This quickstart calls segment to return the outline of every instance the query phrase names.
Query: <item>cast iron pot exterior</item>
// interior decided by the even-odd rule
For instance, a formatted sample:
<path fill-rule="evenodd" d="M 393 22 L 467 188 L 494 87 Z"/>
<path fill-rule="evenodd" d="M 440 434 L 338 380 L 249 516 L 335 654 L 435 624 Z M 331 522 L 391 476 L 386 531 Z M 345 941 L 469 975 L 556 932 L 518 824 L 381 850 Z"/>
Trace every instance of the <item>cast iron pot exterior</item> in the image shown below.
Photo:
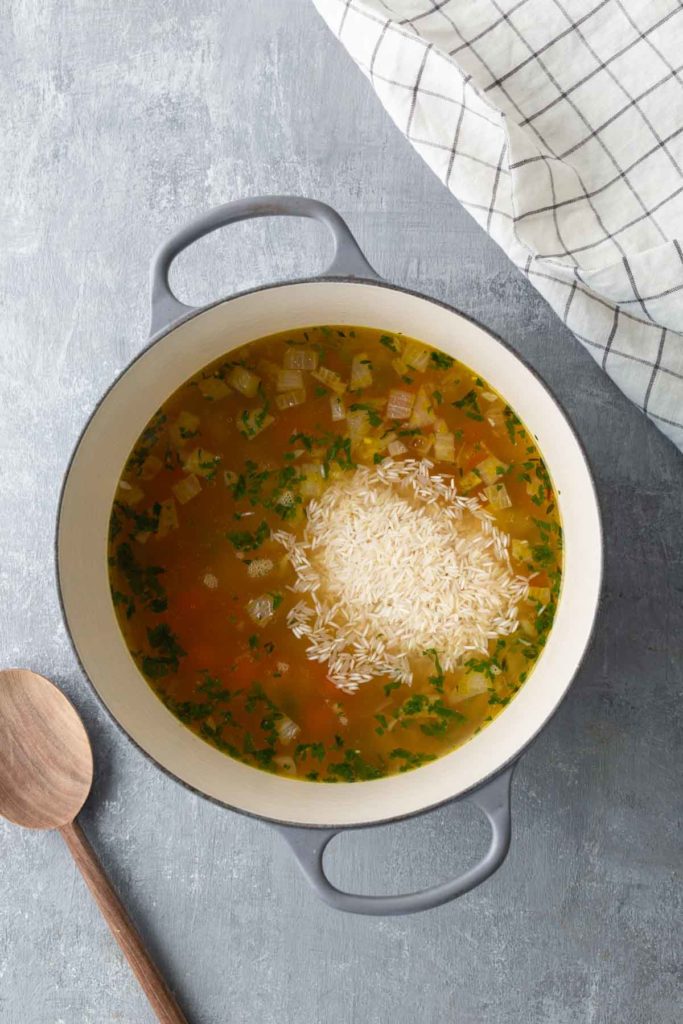
<path fill-rule="evenodd" d="M 152 315 L 150 344 L 119 377 L 97 407 L 79 441 L 68 470 L 61 497 L 57 533 L 58 580 L 66 624 L 81 663 L 101 701 L 130 738 L 163 769 L 200 794 L 237 811 L 262 818 L 282 831 L 319 896 L 337 909 L 374 915 L 412 913 L 442 904 L 480 884 L 502 864 L 510 844 L 510 783 L 516 760 L 556 710 L 567 691 L 590 642 L 598 607 L 602 576 L 602 533 L 595 489 L 583 450 L 566 416 L 539 377 L 498 338 L 451 307 L 382 281 L 368 263 L 343 220 L 328 205 L 297 197 L 270 197 L 240 200 L 215 209 L 186 227 L 159 250 L 152 264 Z M 141 677 L 118 628 L 109 589 L 107 565 L 108 519 L 119 477 L 129 453 L 148 420 L 172 392 L 206 364 L 246 342 L 275 332 L 324 323 L 371 326 L 416 337 L 460 359 L 498 389 L 537 439 L 556 487 L 564 530 L 564 575 L 555 623 L 534 671 L 510 705 L 484 730 L 456 751 L 415 771 L 369 782 L 319 785 L 268 774 L 225 756 L 185 728 L 162 704 Z M 324 848 L 341 829 L 383 824 L 418 814 L 466 796 L 485 812 L 491 827 L 491 844 L 482 861 L 456 879 L 416 893 L 393 896 L 367 896 L 341 892 L 329 882 L 323 870 Z M 167 274 L 174 258 L 192 242 L 222 226 L 249 218 L 281 215 L 313 218 L 327 225 L 336 243 L 333 262 L 321 277 L 253 289 L 198 309 L 181 304 L 171 292 Z"/>

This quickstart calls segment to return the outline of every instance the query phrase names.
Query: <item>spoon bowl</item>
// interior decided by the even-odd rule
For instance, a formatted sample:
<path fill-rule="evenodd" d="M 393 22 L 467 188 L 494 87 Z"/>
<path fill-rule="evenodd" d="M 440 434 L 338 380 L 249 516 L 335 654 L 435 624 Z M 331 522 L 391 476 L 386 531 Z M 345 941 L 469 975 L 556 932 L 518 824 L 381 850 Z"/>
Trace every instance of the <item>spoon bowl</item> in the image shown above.
<path fill-rule="evenodd" d="M 40 675 L 24 669 L 0 670 L 0 815 L 15 824 L 32 829 L 57 829 L 73 821 L 83 806 L 91 789 L 93 773 L 93 756 L 88 736 L 77 712 L 65 695 L 52 683 Z"/>

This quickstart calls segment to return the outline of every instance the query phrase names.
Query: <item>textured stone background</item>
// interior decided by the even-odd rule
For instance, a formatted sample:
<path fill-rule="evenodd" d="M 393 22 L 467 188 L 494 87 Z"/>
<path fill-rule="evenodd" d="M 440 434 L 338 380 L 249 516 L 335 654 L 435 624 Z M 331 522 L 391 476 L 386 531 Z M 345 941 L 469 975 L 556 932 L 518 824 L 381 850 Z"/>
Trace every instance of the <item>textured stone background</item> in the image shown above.
<path fill-rule="evenodd" d="M 681 519 L 682 463 L 674 448 L 614 389 L 523 278 L 453 201 L 385 118 L 365 81 L 334 42 L 307 1 L 110 0 L 9 2 L 0 25 L 0 100 L 4 126 L 0 170 L 2 208 L 0 390 L 0 661 L 31 667 L 59 681 L 81 710 L 94 740 L 98 778 L 82 821 L 195 1024 L 313 1022 L 508 1024 L 672 1024 L 682 1019 L 675 868 L 681 862 L 678 694 L 683 670 Z M 339 915 L 320 904 L 307 889 L 282 841 L 266 827 L 204 803 L 160 774 L 117 734 L 95 702 L 70 651 L 56 600 L 52 546 L 58 488 L 70 451 L 98 397 L 146 340 L 148 260 L 158 242 L 199 211 L 238 196 L 272 192 L 307 194 L 329 201 L 347 218 L 374 265 L 389 278 L 456 304 L 508 338 L 541 372 L 571 412 L 595 468 L 608 537 L 605 605 L 595 645 L 565 705 L 522 761 L 514 785 L 515 838 L 507 863 L 491 882 L 452 906 L 408 919 L 366 919 Z M 0 825 L 0 1020 L 5 1024 L 147 1024 L 151 1014 L 57 837 Z M 473 859 L 485 841 L 485 828 L 465 805 L 391 828 L 340 837 L 330 855 L 332 876 L 365 892 L 432 882 Z M 272 222 L 239 226 L 200 243 L 178 261 L 175 277 L 181 297 L 199 302 L 242 287 L 323 266 L 328 242 L 313 224 Z"/>

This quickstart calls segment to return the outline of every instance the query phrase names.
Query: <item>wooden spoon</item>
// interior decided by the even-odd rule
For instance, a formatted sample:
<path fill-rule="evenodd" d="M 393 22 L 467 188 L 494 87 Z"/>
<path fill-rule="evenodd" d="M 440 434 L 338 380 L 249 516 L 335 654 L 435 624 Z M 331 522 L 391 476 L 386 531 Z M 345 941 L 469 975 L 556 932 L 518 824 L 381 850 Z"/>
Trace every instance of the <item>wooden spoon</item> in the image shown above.
<path fill-rule="evenodd" d="M 13 823 L 32 829 L 59 829 L 98 906 L 134 972 L 161 1024 L 188 1024 L 186 1019 L 146 950 L 140 937 L 75 818 L 85 802 L 92 784 L 93 760 L 89 740 L 79 715 L 63 693 L 45 678 L 25 669 L 0 670 L 0 814 Z"/>

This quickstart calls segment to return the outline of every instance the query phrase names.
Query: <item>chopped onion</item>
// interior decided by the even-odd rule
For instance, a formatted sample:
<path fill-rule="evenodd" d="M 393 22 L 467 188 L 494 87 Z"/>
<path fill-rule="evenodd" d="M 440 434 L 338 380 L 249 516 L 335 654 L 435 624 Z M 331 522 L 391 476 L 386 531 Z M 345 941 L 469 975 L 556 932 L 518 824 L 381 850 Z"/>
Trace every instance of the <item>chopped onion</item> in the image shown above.
<path fill-rule="evenodd" d="M 236 390 L 247 397 L 254 397 L 258 390 L 261 381 L 258 376 L 243 366 L 235 366 L 231 371 L 227 379 L 229 384 Z"/>
<path fill-rule="evenodd" d="M 273 361 L 261 358 L 257 363 L 257 367 L 261 374 L 267 377 L 274 382 L 276 381 L 281 368 L 275 363 Z M 285 360 L 285 366 L 287 366 L 286 359 Z"/>
<path fill-rule="evenodd" d="M 322 490 L 323 484 L 323 467 L 321 463 L 310 462 L 301 464 L 300 471 L 304 478 L 299 485 L 299 491 L 302 497 L 306 500 L 319 496 Z"/>
<path fill-rule="evenodd" d="M 489 502 L 493 508 L 501 510 L 512 506 L 512 502 L 509 496 L 507 489 L 503 483 L 495 483 L 484 488 L 484 492 Z"/>
<path fill-rule="evenodd" d="M 156 535 L 159 538 L 163 538 L 173 530 L 178 529 L 179 523 L 175 500 L 172 497 L 161 502 Z"/>
<path fill-rule="evenodd" d="M 201 485 L 198 479 L 194 474 L 190 474 L 171 488 L 180 504 L 185 504 L 194 498 L 201 490 Z"/>
<path fill-rule="evenodd" d="M 216 576 L 212 573 L 208 573 L 204 575 L 202 580 L 203 584 L 209 589 L 216 589 L 218 586 L 218 580 Z"/>
<path fill-rule="evenodd" d="M 276 663 L 276 671 L 282 675 L 288 673 L 290 666 L 287 662 L 280 661 Z"/>
<path fill-rule="evenodd" d="M 138 486 L 129 484 L 127 481 L 122 480 L 119 484 L 118 489 L 118 500 L 127 505 L 133 505 L 138 503 L 144 496 L 144 491 Z"/>
<path fill-rule="evenodd" d="M 404 350 L 402 358 L 404 363 L 411 369 L 420 372 L 424 372 L 429 364 L 430 356 L 430 349 L 418 342 L 412 341 L 407 341 Z"/>
<path fill-rule="evenodd" d="M 290 346 L 285 353 L 283 360 L 284 367 L 287 369 L 308 370 L 315 370 L 318 365 L 318 353 L 314 350 Z"/>
<path fill-rule="evenodd" d="M 486 416 L 486 420 L 492 427 L 497 428 L 502 427 L 505 420 L 503 410 L 496 408 L 488 412 Z"/>
<path fill-rule="evenodd" d="M 391 457 L 396 457 L 403 454 L 408 451 L 407 447 L 399 440 L 393 440 L 388 444 L 387 449 L 388 452 Z"/>
<path fill-rule="evenodd" d="M 363 410 L 355 410 L 347 413 L 346 418 L 350 437 L 353 442 L 367 434 L 369 427 L 369 420 L 367 412 Z"/>
<path fill-rule="evenodd" d="M 344 726 L 348 725 L 348 718 L 346 715 L 342 704 L 338 702 L 325 701 L 337 717 L 340 724 Z"/>
<path fill-rule="evenodd" d="M 304 388 L 304 382 L 302 372 L 296 369 L 283 369 L 278 371 L 276 386 L 278 391 L 283 392 Z"/>
<path fill-rule="evenodd" d="M 499 480 L 500 477 L 504 475 L 509 467 L 493 455 L 490 455 L 475 467 L 479 475 L 485 484 L 492 484 Z"/>
<path fill-rule="evenodd" d="M 337 394 L 342 394 L 346 391 L 347 385 L 337 373 L 325 367 L 321 367 L 311 372 L 311 375 L 322 384 Z"/>
<path fill-rule="evenodd" d="M 169 427 L 169 436 L 174 446 L 179 449 L 185 445 L 189 439 L 196 436 L 199 432 L 200 421 L 199 417 L 187 411 L 181 411 L 178 417 Z M 226 393 L 230 393 L 226 385 Z M 215 377 L 210 379 L 216 381 Z M 223 384 L 222 380 L 217 382 Z"/>
<path fill-rule="evenodd" d="M 487 692 L 489 686 L 489 681 L 483 673 L 473 672 L 468 674 L 465 681 L 468 697 Z"/>
<path fill-rule="evenodd" d="M 293 390 L 288 391 L 275 395 L 275 401 L 279 410 L 283 411 L 289 408 L 303 404 L 306 400 L 306 393 L 304 388 L 298 388 Z"/>
<path fill-rule="evenodd" d="M 390 389 L 386 413 L 388 419 L 404 420 L 409 418 L 415 401 L 415 395 L 411 392 L 398 389 Z"/>
<path fill-rule="evenodd" d="M 198 388 L 203 397 L 209 400 L 217 401 L 226 397 L 230 394 L 230 389 L 224 381 L 216 377 L 210 377 L 198 381 Z"/>
<path fill-rule="evenodd" d="M 368 387 L 372 385 L 373 379 L 370 361 L 367 353 L 363 352 L 355 356 L 352 362 L 350 380 L 350 387 L 353 389 L 360 389 Z"/>
<path fill-rule="evenodd" d="M 274 422 L 274 417 L 268 414 L 265 407 L 260 409 L 243 410 L 237 420 L 237 426 L 241 433 L 249 439 L 251 439 L 260 433 Z"/>
<path fill-rule="evenodd" d="M 153 455 L 148 455 L 142 464 L 140 472 L 140 478 L 143 480 L 152 480 L 159 472 L 163 465 L 162 460 Z"/>
<path fill-rule="evenodd" d="M 482 478 L 476 473 L 472 471 L 464 475 L 460 480 L 458 484 L 458 488 L 463 494 L 482 485 Z"/>
<path fill-rule="evenodd" d="M 416 397 L 409 423 L 409 428 L 420 428 L 434 424 L 437 418 L 434 412 L 430 397 L 424 387 L 420 387 Z"/>
<path fill-rule="evenodd" d="M 335 394 L 329 396 L 331 412 L 331 417 L 333 421 L 338 421 L 344 419 L 346 416 L 346 412 L 344 404 L 341 398 Z"/>
<path fill-rule="evenodd" d="M 183 467 L 186 472 L 193 473 L 210 479 L 215 475 L 216 469 L 222 458 L 203 448 L 195 448 L 186 457 L 183 462 Z"/>
<path fill-rule="evenodd" d="M 531 549 L 529 541 L 513 538 L 511 542 L 511 551 L 513 558 L 517 559 L 518 561 L 527 562 L 531 560 Z"/>
<path fill-rule="evenodd" d="M 528 598 L 531 600 L 538 601 L 543 606 L 549 604 L 551 595 L 549 587 L 529 587 L 528 594 Z"/>
<path fill-rule="evenodd" d="M 434 440 L 434 458 L 439 461 L 447 461 L 451 462 L 455 461 L 455 440 L 453 432 L 436 432 Z"/>
<path fill-rule="evenodd" d="M 284 745 L 288 744 L 298 735 L 301 730 L 299 725 L 285 715 L 276 721 L 275 726 L 280 740 Z"/>
<path fill-rule="evenodd" d="M 534 627 L 532 623 L 529 619 L 523 617 L 519 617 L 519 625 L 520 627 L 526 635 L 533 638 L 535 635 L 535 631 Z"/>

